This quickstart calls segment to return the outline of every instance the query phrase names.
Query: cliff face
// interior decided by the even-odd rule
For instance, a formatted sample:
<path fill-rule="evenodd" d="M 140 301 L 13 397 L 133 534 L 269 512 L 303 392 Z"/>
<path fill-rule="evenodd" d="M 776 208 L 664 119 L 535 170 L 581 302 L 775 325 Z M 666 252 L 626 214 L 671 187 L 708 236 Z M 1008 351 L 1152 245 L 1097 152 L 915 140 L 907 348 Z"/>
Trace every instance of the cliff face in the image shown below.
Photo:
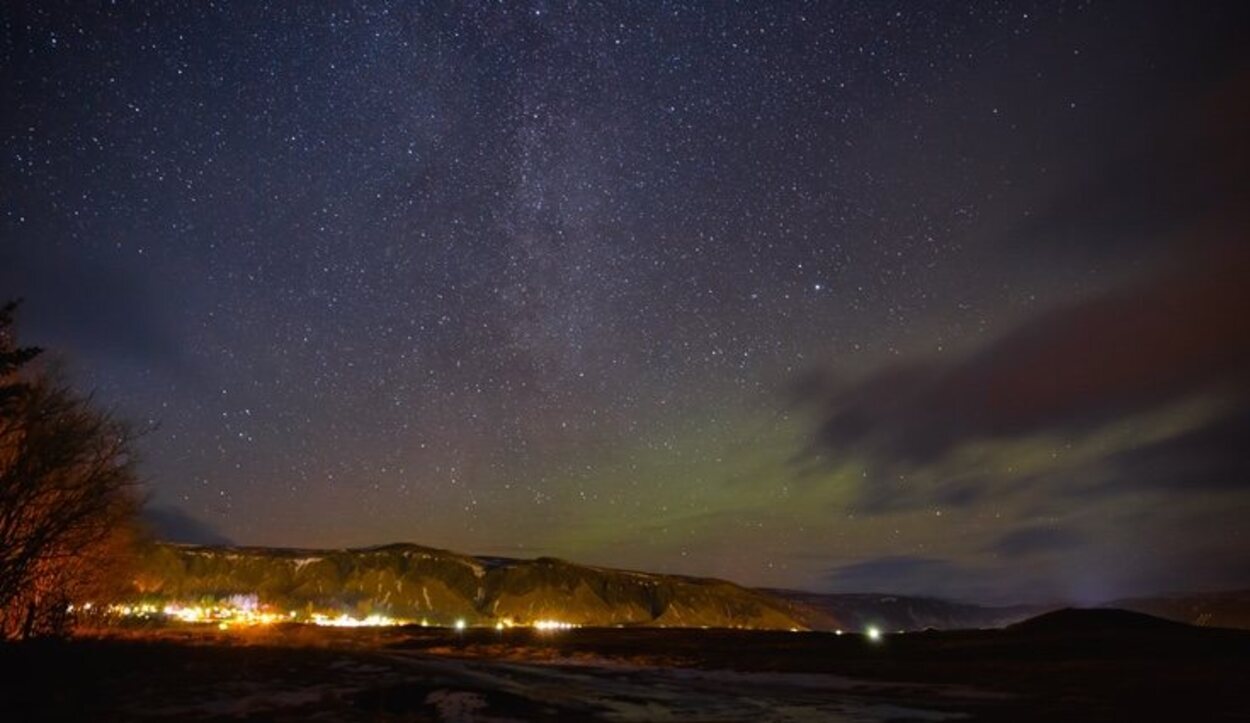
<path fill-rule="evenodd" d="M 784 629 L 805 627 L 790 605 L 768 594 L 719 580 L 623 571 L 577 565 L 550 557 L 531 560 L 480 558 L 408 544 L 349 550 L 307 550 L 189 546 L 158 544 L 144 554 L 136 581 L 136 593 L 146 599 L 187 602 L 249 595 L 280 610 L 343 612 L 357 617 L 374 613 L 446 626 L 461 618 L 470 624 L 489 624 L 506 619 L 522 623 L 553 619 L 580 625 L 640 625 L 686 627 L 742 627 Z"/>

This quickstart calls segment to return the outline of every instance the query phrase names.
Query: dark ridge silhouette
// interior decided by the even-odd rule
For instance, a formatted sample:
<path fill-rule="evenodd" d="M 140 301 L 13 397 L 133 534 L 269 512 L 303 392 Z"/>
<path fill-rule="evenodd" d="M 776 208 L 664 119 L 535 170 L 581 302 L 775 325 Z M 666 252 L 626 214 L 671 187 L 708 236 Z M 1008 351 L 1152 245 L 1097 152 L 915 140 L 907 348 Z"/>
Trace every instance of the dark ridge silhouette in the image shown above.
<path fill-rule="evenodd" d="M 1109 607 L 1123 608 L 1164 618 L 1188 623 L 1195 626 L 1241 629 L 1250 629 L 1250 590 L 1215 591 L 1194 593 L 1175 593 L 1151 597 L 1124 599 L 1108 603 Z"/>
<path fill-rule="evenodd" d="M 1050 612 L 1007 626 L 1010 631 L 1046 634 L 1101 633 L 1165 631 L 1170 632 L 1196 629 L 1191 625 L 1138 612 L 1115 608 L 1064 608 Z"/>
<path fill-rule="evenodd" d="M 903 631 L 999 628 L 1037 614 L 1050 608 L 1034 605 L 986 606 L 931 597 L 911 596 L 881 593 L 823 593 L 778 589 L 762 589 L 767 593 L 790 602 L 808 627 L 814 629 L 860 631 L 872 625 L 888 631 Z"/>

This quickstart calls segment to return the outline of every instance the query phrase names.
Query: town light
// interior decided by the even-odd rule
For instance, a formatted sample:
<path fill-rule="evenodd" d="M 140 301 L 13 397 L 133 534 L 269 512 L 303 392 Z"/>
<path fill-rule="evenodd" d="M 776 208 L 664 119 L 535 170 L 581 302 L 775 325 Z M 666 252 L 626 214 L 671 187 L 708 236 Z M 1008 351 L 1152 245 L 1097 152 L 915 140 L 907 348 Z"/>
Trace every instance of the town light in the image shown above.
<path fill-rule="evenodd" d="M 538 620 L 533 623 L 533 627 L 538 630 L 542 631 L 565 630 L 574 628 L 576 625 L 566 622 L 554 620 Z"/>
<path fill-rule="evenodd" d="M 296 610 L 284 614 L 260 604 L 239 605 L 236 601 L 227 601 L 214 605 L 186 605 L 178 603 L 170 603 L 159 608 L 152 604 L 129 605 L 110 605 L 107 609 L 110 614 L 120 617 L 149 619 L 162 617 L 168 621 L 215 624 L 218 628 L 224 630 L 234 626 L 248 626 L 269 625 L 287 622 L 300 622 L 329 627 L 370 627 L 404 625 L 406 621 L 374 613 L 359 619 L 345 614 L 331 615 L 316 612 L 302 617 Z M 82 609 L 88 609 L 88 605 L 84 604 Z"/>

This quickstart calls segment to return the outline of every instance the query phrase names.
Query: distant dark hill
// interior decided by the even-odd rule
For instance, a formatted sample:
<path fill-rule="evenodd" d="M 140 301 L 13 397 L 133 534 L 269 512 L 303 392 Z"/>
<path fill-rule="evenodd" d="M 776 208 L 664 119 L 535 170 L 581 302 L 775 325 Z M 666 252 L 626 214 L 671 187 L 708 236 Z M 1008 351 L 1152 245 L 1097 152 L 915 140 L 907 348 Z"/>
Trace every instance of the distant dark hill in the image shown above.
<path fill-rule="evenodd" d="M 142 557 L 135 595 L 146 600 L 188 602 L 248 595 L 282 610 L 340 612 L 356 616 L 375 614 L 445 625 L 461 619 L 471 624 L 488 624 L 507 619 L 522 623 L 548 619 L 589 626 L 637 625 L 679 627 L 736 627 L 787 629 L 805 626 L 788 604 L 765 593 L 715 579 L 644 573 L 585 566 L 551 558 L 524 560 L 477 557 L 409 544 L 345 550 L 320 550 L 156 544 Z"/>
<path fill-rule="evenodd" d="M 765 592 L 791 602 L 794 615 L 803 621 L 805 627 L 813 629 L 859 631 L 871 625 L 887 631 L 913 631 L 927 629 L 968 629 L 1001 627 L 1037 614 L 1047 608 L 1031 606 L 989 607 L 934 598 L 862 593 L 854 594 L 828 594 L 770 589 Z"/>
<path fill-rule="evenodd" d="M 1025 605 L 999 607 L 978 605 L 935 598 L 877 594 L 826 594 L 786 590 L 764 590 L 770 594 L 788 601 L 794 616 L 811 629 L 861 630 L 872 624 L 888 631 L 899 630 L 1000 628 L 1054 610 L 1055 606 Z M 1181 594 L 1110 601 L 1099 607 L 1133 612 L 1195 626 L 1250 629 L 1250 590 Z"/>
<path fill-rule="evenodd" d="M 1174 632 L 1193 628 L 1186 624 L 1132 611 L 1113 608 L 1065 608 L 1042 614 L 1008 626 L 1008 631 L 1047 635 L 1067 635 L 1083 633 L 1113 634 L 1124 633 Z"/>
<path fill-rule="evenodd" d="M 1108 606 L 1132 610 L 1197 626 L 1250 629 L 1250 589 L 1201 593 L 1163 595 L 1154 597 L 1124 599 L 1108 602 Z"/>

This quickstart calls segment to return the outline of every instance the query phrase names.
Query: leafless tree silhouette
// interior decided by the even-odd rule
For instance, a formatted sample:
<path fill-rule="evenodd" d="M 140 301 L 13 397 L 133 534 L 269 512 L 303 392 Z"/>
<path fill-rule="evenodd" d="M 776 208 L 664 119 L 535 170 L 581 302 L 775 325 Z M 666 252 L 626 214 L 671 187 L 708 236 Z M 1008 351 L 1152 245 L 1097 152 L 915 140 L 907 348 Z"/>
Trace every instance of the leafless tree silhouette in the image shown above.
<path fill-rule="evenodd" d="M 13 326 L 16 302 L 0 307 L 0 638 L 18 638 L 61 633 L 71 624 L 70 605 L 106 595 L 108 587 L 125 583 L 124 562 L 134 533 L 139 505 L 130 430 L 47 370 L 32 371 L 29 366 L 40 350 L 17 346 Z"/>

